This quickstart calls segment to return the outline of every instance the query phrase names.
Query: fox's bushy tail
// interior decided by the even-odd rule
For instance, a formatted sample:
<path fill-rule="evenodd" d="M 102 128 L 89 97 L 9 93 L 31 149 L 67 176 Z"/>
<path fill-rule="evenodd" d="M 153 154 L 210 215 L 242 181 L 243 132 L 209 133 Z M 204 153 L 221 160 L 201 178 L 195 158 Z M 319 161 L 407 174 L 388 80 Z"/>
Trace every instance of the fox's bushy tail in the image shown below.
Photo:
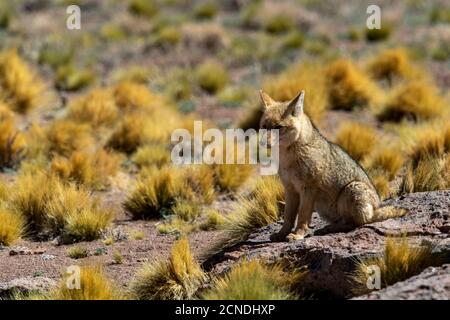
<path fill-rule="evenodd" d="M 405 209 L 396 207 L 388 205 L 389 206 L 383 206 L 376 209 L 375 209 L 374 213 L 373 222 L 383 221 L 388 219 L 393 218 L 401 217 L 407 214 L 409 212 Z"/>

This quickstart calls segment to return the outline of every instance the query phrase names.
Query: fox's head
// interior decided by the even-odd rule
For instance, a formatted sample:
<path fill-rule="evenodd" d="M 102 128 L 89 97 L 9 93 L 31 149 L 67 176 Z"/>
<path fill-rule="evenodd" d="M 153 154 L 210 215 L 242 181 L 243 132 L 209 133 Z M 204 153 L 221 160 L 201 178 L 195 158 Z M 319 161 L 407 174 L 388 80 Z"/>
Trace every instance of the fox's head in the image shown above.
<path fill-rule="evenodd" d="M 274 129 L 279 129 L 279 143 L 280 147 L 286 147 L 295 142 L 301 142 L 306 143 L 311 135 L 312 125 L 308 117 L 304 112 L 303 107 L 305 91 L 301 91 L 294 99 L 288 102 L 278 102 L 274 100 L 267 94 L 261 90 L 260 93 L 263 104 L 263 114 L 260 121 L 260 128 L 269 130 Z M 277 141 L 273 141 L 272 135 L 268 140 L 272 146 Z"/>

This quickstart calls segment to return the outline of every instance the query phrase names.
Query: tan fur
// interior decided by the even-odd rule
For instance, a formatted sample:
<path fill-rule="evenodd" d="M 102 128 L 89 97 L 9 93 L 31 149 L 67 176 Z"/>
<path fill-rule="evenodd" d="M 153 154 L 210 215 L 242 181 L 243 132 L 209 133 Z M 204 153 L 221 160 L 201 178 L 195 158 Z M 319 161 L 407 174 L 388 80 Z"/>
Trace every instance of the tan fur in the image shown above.
<path fill-rule="evenodd" d="M 279 174 L 285 189 L 286 202 L 283 228 L 270 239 L 278 241 L 286 239 L 290 240 L 302 238 L 306 235 L 313 210 L 332 223 L 342 223 L 347 225 L 358 226 L 389 216 L 386 210 L 379 210 L 380 200 L 378 193 L 364 170 L 340 147 L 326 140 L 314 126 L 309 118 L 303 111 L 303 95 L 299 94 L 296 98 L 289 102 L 285 103 L 273 101 L 267 94 L 260 92 L 265 109 L 260 124 L 262 129 L 279 129 L 279 145 L 280 155 Z"/>

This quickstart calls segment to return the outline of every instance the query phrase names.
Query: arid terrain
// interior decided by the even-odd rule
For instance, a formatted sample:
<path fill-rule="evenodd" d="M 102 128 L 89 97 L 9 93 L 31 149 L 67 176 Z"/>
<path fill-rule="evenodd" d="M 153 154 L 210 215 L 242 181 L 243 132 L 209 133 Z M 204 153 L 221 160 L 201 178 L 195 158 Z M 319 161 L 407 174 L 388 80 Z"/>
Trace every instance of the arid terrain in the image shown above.
<path fill-rule="evenodd" d="M 405 0 L 401 1 L 233 0 L 220 1 L 186 0 L 4 0 L 0 5 L 0 299 L 350 299 L 450 299 L 450 92 L 450 3 L 446 1 Z M 315 214 L 310 233 L 305 239 L 292 242 L 270 242 L 269 235 L 280 228 L 284 203 L 283 188 L 277 176 L 261 176 L 256 165 L 215 164 L 175 166 L 171 161 L 172 131 L 183 128 L 192 132 L 194 120 L 202 120 L 204 128 L 258 128 L 261 115 L 260 88 L 277 101 L 288 101 L 305 89 L 305 111 L 324 136 L 347 151 L 365 169 L 385 204 L 405 209 L 406 215 L 349 230 L 328 230 L 325 221 Z M 81 266 L 82 290 L 64 289 L 67 267 Z M 381 290 L 368 290 L 366 268 L 375 264 L 381 271 Z M 377 4 L 381 10 L 381 29 L 367 29 L 367 6 Z M 66 27 L 72 11 L 65 12 L 71 4 L 80 7 L 81 28 L 71 30 Z"/>

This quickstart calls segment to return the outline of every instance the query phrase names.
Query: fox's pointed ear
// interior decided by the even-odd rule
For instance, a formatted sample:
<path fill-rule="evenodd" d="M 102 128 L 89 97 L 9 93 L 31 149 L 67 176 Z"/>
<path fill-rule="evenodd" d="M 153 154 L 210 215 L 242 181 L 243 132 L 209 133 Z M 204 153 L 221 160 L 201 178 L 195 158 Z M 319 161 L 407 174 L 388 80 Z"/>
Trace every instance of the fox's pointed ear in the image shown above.
<path fill-rule="evenodd" d="M 263 108 L 264 110 L 268 108 L 270 106 L 274 104 L 275 102 L 270 96 L 261 90 L 260 91 L 260 96 L 263 103 Z"/>
<path fill-rule="evenodd" d="M 298 116 L 304 113 L 304 101 L 305 91 L 303 90 L 291 101 L 290 105 L 294 106 L 293 107 L 292 111 L 293 109 L 292 115 L 294 116 Z"/>

